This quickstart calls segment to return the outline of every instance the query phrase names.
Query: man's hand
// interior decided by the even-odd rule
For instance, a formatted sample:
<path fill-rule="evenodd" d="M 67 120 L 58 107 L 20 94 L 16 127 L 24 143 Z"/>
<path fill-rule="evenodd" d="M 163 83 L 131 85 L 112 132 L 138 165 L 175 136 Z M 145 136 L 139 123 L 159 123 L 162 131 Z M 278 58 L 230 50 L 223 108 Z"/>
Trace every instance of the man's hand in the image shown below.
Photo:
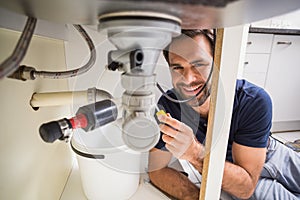
<path fill-rule="evenodd" d="M 158 119 L 163 123 L 159 125 L 160 129 L 164 134 L 162 137 L 163 141 L 166 143 L 166 147 L 173 155 L 174 156 L 179 159 L 184 159 L 189 161 L 193 164 L 193 161 L 197 160 L 202 157 L 203 158 L 204 150 L 203 152 L 204 149 L 202 145 L 198 142 L 191 128 L 183 123 L 173 118 L 168 115 L 157 115 Z"/>

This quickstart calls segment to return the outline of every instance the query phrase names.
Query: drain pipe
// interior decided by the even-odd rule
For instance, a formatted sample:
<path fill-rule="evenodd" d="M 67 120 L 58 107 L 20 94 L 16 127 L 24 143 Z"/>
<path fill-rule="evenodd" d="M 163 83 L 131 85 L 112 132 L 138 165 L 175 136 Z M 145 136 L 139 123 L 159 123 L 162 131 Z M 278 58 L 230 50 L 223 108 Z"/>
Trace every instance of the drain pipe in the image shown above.
<path fill-rule="evenodd" d="M 84 91 L 67 91 L 61 92 L 39 93 L 34 93 L 30 101 L 30 105 L 36 110 L 36 108 L 42 107 L 53 106 L 57 106 L 75 104 L 86 104 L 95 103 L 96 101 L 100 101 L 106 99 L 112 99 L 112 95 L 106 91 L 104 90 L 100 90 L 94 87 Z"/>

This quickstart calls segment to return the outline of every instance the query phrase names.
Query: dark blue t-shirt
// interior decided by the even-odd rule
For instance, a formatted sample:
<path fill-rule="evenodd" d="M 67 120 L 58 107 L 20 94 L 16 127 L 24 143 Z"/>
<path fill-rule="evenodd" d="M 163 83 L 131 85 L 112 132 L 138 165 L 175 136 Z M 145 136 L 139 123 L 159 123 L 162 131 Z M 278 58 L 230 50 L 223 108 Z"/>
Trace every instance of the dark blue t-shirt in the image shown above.
<path fill-rule="evenodd" d="M 272 122 L 272 103 L 268 94 L 261 88 L 244 80 L 237 80 L 234 101 L 233 110 L 230 129 L 230 133 L 228 141 L 226 160 L 232 162 L 232 146 L 233 142 L 246 146 L 253 147 L 263 148 L 267 146 L 269 136 Z M 202 143 L 204 142 L 207 128 L 207 119 L 202 118 L 199 114 L 186 104 L 175 103 L 162 96 L 159 100 L 158 105 L 173 117 L 191 127 L 196 135 L 196 138 Z M 155 148 L 166 150 L 164 141 L 161 138 Z M 176 94 L 174 89 L 167 91 L 168 95 L 177 99 Z"/>

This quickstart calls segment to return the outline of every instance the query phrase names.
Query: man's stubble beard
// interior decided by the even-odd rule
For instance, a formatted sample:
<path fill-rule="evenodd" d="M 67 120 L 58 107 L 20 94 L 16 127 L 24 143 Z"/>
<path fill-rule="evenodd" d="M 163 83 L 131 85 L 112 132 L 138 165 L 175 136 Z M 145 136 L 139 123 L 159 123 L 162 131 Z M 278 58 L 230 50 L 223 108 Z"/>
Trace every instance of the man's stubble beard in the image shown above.
<path fill-rule="evenodd" d="M 189 102 L 187 103 L 192 107 L 197 107 L 203 105 L 205 101 L 209 98 L 210 94 L 210 89 L 207 89 L 207 87 L 197 96 L 202 95 L 199 97 L 197 97 Z"/>
<path fill-rule="evenodd" d="M 202 92 L 195 98 L 187 102 L 187 104 L 191 106 L 192 107 L 197 107 L 202 105 L 209 97 L 211 93 L 211 85 L 209 84 L 210 85 L 206 85 L 206 86 Z M 178 96 L 179 94 L 179 99 L 188 99 L 192 97 L 186 97 L 181 91 L 176 88 L 175 89 L 175 90 L 177 94 Z"/>

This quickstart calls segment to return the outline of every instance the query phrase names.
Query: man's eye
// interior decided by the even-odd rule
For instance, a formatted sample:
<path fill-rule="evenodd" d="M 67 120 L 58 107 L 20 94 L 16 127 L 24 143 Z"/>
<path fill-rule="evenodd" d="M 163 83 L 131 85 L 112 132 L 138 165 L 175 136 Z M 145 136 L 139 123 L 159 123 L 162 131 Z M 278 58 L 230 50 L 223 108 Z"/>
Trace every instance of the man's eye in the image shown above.
<path fill-rule="evenodd" d="M 205 65 L 204 63 L 194 63 L 193 66 L 196 67 L 201 67 Z"/>
<path fill-rule="evenodd" d="M 172 69 L 174 71 L 178 71 L 184 68 L 180 66 L 173 66 Z"/>

